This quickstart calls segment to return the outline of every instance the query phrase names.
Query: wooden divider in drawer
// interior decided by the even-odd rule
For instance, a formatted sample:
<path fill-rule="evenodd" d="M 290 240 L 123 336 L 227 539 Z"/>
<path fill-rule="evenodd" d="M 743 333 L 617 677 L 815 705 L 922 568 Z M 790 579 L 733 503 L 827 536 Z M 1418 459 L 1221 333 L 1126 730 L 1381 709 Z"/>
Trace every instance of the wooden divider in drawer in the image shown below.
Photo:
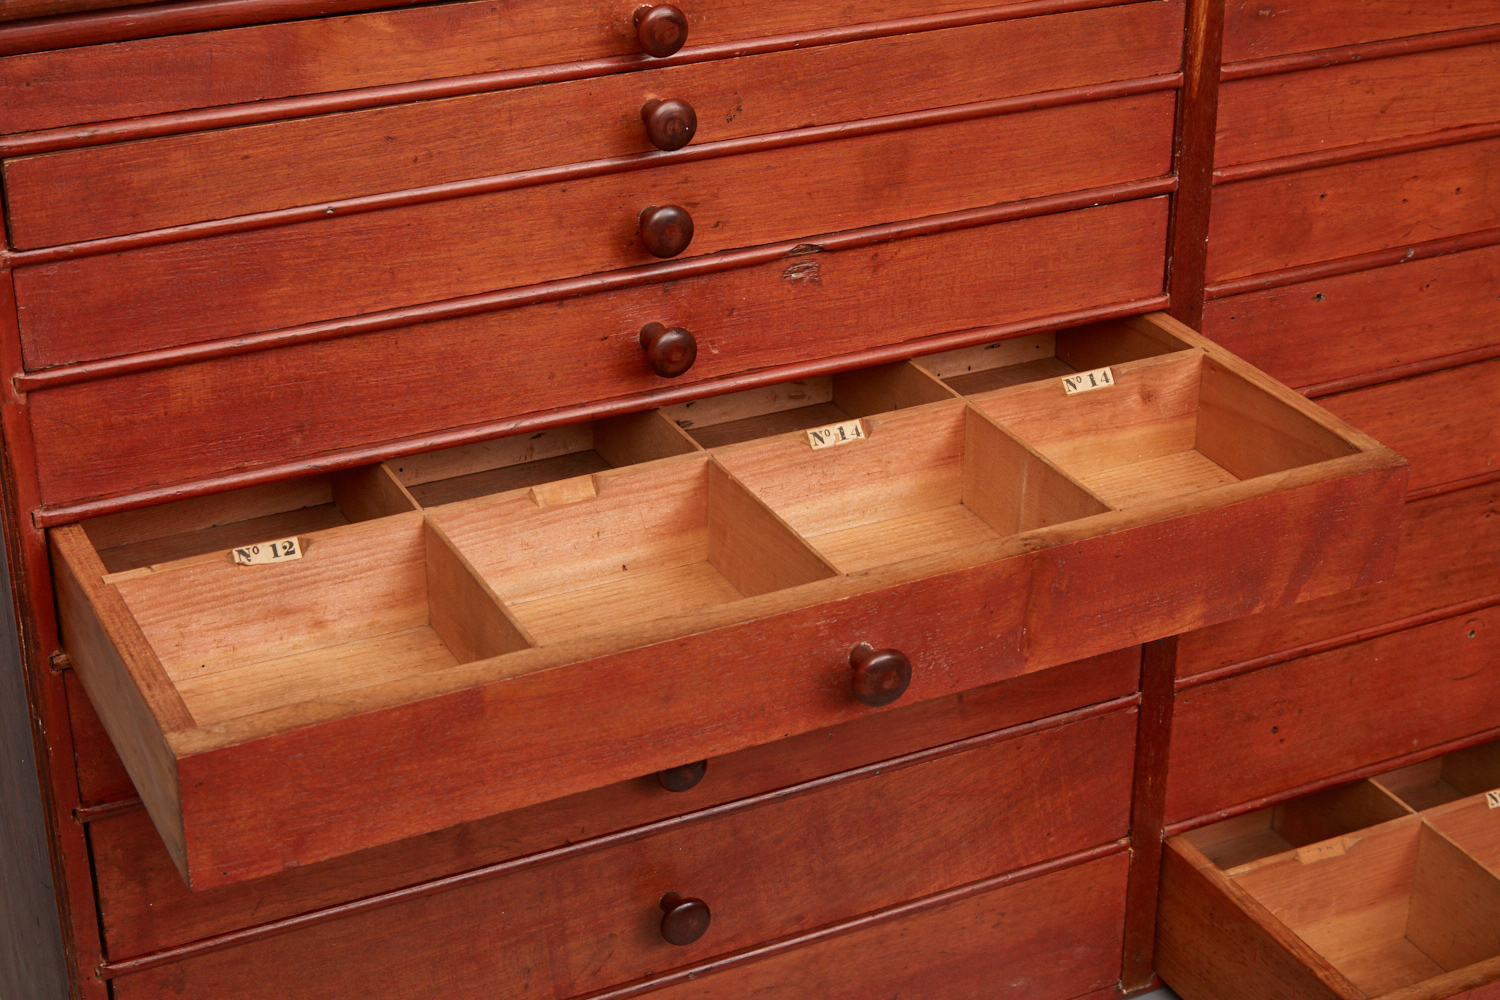
<path fill-rule="evenodd" d="M 31 248 L 655 151 L 654 141 L 674 149 L 812 127 L 1173 73 L 1180 63 L 1181 0 L 1147 2 L 903 35 L 899 46 L 884 38 L 812 47 L 395 106 L 14 158 L 4 163 L 12 245 Z M 688 111 L 661 112 L 660 132 L 648 137 L 642 113 L 650 101 L 687 102 Z M 978 63 L 994 68 L 977 80 L 970 68 Z"/>
<path fill-rule="evenodd" d="M 1174 93 L 1162 93 L 873 134 L 480 194 L 22 267 L 14 278 L 27 366 L 219 339 L 640 265 L 878 225 L 1159 176 L 1169 172 Z M 690 216 L 668 227 L 644 213 L 672 206 Z M 184 282 L 186 274 L 213 274 L 214 281 Z M 108 315 L 108 333 L 101 337 L 99 317 Z"/>
<path fill-rule="evenodd" d="M 81 383 L 30 393 L 42 497 L 54 504 L 498 420 L 519 414 L 850 353 L 910 340 L 1160 296 L 1163 277 L 1167 201 L 1155 198 L 820 253 L 815 246 L 797 246 L 763 264 L 613 291 Z M 697 344 L 696 361 L 674 383 L 652 372 L 640 332 L 653 321 L 689 331 Z M 56 332 L 63 338 L 37 350 L 112 354 L 149 346 L 156 332 L 97 326 Z M 360 415 L 358 420 L 329 421 L 328 407 Z"/>
<path fill-rule="evenodd" d="M 446 995 L 471 996 L 494 990 L 506 996 L 562 1000 L 704 960 L 1109 843 L 1127 835 L 1136 711 L 1129 708 L 1009 739 L 997 733 L 956 744 L 948 755 L 891 765 L 722 810 L 598 850 L 495 874 L 392 903 L 115 981 L 118 997 L 154 996 L 175 984 L 222 1000 L 296 994 L 323 998 L 422 995 L 436 987 Z M 669 891 L 701 901 L 701 936 L 669 942 L 681 929 L 664 919 L 660 899 Z M 385 943 L 352 967 L 347 952 L 354 941 Z"/>
<path fill-rule="evenodd" d="M 920 702 L 1270 606 L 1323 595 L 1387 573 L 1404 490 L 1403 461 L 1169 319 L 1157 315 L 1061 334 L 1057 340 L 1135 353 L 1154 343 L 1158 356 L 1121 363 L 1103 389 L 1070 395 L 1058 379 L 995 391 L 975 405 L 997 404 L 998 422 L 957 397 L 882 411 L 829 428 L 774 435 L 303 536 L 303 558 L 282 566 L 236 566 L 228 552 L 107 576 L 80 525 L 52 531 L 64 644 L 177 862 L 196 887 L 259 876 L 852 719 L 897 700 Z M 1100 421 L 1115 421 L 1118 448 L 1191 442 L 1232 474 L 1222 485 L 1174 474 L 1151 486 L 1153 455 L 1126 450 L 1132 487 L 1118 510 L 1069 476 L 1092 476 L 1100 444 L 1069 450 L 1054 433 L 1063 426 L 1098 439 Z M 1030 434 L 1059 455 L 1056 465 L 1026 442 Z"/>
<path fill-rule="evenodd" d="M 1261 0 L 1229 0 L 1225 6 L 1223 61 L 1227 63 L 1428 34 L 1500 23 L 1500 3 L 1495 0 L 1468 0 L 1460 4 L 1439 0 L 1303 0 L 1270 8 Z"/>

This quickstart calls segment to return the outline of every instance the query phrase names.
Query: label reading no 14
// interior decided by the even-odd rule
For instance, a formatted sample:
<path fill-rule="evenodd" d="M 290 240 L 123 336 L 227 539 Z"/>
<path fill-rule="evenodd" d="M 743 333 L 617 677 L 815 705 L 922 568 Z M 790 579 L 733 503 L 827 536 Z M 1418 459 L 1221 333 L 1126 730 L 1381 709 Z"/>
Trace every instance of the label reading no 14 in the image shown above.
<path fill-rule="evenodd" d="M 860 419 L 848 421 L 807 430 L 807 434 L 811 448 L 815 450 L 849 443 L 856 440 L 864 440 L 865 436 Z"/>
<path fill-rule="evenodd" d="M 1486 793 L 1486 800 L 1489 808 L 1492 809 L 1500 808 L 1500 790 L 1493 790 Z"/>
<path fill-rule="evenodd" d="M 239 547 L 233 550 L 233 561 L 240 565 L 263 565 L 290 561 L 302 558 L 301 547 L 296 536 Z"/>
<path fill-rule="evenodd" d="M 1061 379 L 1066 394 L 1070 395 L 1113 386 L 1114 382 L 1111 370 L 1108 366 L 1099 369 L 1077 373 Z"/>

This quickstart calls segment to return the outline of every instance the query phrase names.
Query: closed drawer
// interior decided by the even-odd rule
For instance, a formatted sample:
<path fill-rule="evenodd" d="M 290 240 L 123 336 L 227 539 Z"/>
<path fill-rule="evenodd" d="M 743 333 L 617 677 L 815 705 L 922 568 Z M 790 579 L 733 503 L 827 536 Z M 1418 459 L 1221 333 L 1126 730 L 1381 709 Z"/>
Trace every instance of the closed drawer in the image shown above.
<path fill-rule="evenodd" d="M 1156 956 L 1157 969 L 1186 1000 L 1272 996 L 1361 998 L 1394 997 L 1436 1000 L 1480 989 L 1486 997 L 1500 976 L 1500 878 L 1493 867 L 1500 830 L 1486 793 L 1500 784 L 1500 749 L 1492 743 L 1201 829 L 1168 841 L 1164 861 Z"/>
<path fill-rule="evenodd" d="M 655 151 L 642 120 L 642 107 L 651 100 L 687 101 L 697 124 L 687 156 L 710 154 L 702 146 L 792 130 L 946 108 L 1029 94 L 1175 73 L 1180 64 L 1182 3 L 1160 1 L 948 29 L 771 53 L 359 111 L 10 159 L 4 165 L 12 246 L 30 248 Z M 972 66 L 983 63 L 996 70 L 976 77 Z M 1163 124 L 1158 138 L 1167 142 L 1171 124 Z M 1174 85 L 1169 76 L 1154 85 L 1161 90 Z M 794 89 L 784 86 L 789 78 L 807 81 Z"/>
<path fill-rule="evenodd" d="M 1262 0 L 1230 0 L 1225 7 L 1223 59 L 1226 63 L 1496 24 L 1500 22 L 1500 4 L 1492 0 L 1470 0 L 1462 4 L 1436 0 L 1303 0 L 1278 7 L 1267 6 Z"/>
<path fill-rule="evenodd" d="M 1164 175 L 1169 171 L 1174 94 L 1157 94 L 875 134 L 525 187 L 23 267 L 15 276 L 22 338 L 29 345 L 58 344 L 62 361 L 100 355 L 78 350 L 77 339 L 103 339 L 109 355 L 290 327 L 657 262 L 643 241 L 643 211 L 675 205 L 692 216 L 687 249 L 661 248 L 662 254 L 686 260 L 725 250 L 799 239 Z M 96 317 L 108 314 L 110 330 L 100 330 Z M 213 280 L 185 283 L 185 275 L 211 276 Z"/>
<path fill-rule="evenodd" d="M 65 645 L 177 863 L 198 887 L 253 877 L 858 717 L 910 683 L 909 701 L 921 701 L 1386 575 L 1404 486 L 1402 460 L 1163 316 L 1085 327 L 1055 339 L 1053 362 L 1082 372 L 1108 361 L 1113 373 L 1102 389 L 1070 395 L 1056 377 L 862 417 L 844 427 L 851 443 L 818 449 L 799 431 L 302 535 L 302 558 L 279 566 L 237 566 L 228 551 L 108 575 L 82 525 L 51 532 Z"/>
<path fill-rule="evenodd" d="M 356 903 L 352 912 L 281 935 L 115 979 L 119 997 L 155 996 L 185 985 L 189 994 L 223 998 L 277 996 L 364 997 L 379 989 L 393 996 L 415 995 L 436 987 L 450 995 L 561 999 L 653 975 L 1000 875 L 1004 872 L 1108 844 L 1127 835 L 1136 712 L 1127 708 L 1011 738 L 997 733 L 674 820 L 613 845 L 550 862 L 544 857 L 456 878 L 459 884 L 401 891 L 382 908 Z M 660 898 L 668 891 L 703 900 L 710 912 L 707 927 L 696 940 L 676 946 L 665 941 Z M 352 969 L 346 957 L 354 942 L 363 942 L 366 957 Z"/>
<path fill-rule="evenodd" d="M 619 397 L 940 335 L 1155 299 L 1162 290 L 1168 202 L 1156 198 L 888 242 L 889 234 L 773 247 L 750 266 L 568 298 L 424 323 L 420 309 L 389 330 L 322 340 L 342 323 L 323 327 L 293 346 L 30 392 L 42 495 L 48 504 L 114 493 L 427 434 L 598 399 Z M 652 321 L 686 329 L 697 339 L 697 361 L 672 381 L 653 374 L 642 352 L 640 330 Z M 72 351 L 81 335 L 90 355 L 149 349 L 163 332 L 147 327 L 58 327 L 48 349 Z M 360 415 L 359 420 L 329 420 L 329 407 Z"/>

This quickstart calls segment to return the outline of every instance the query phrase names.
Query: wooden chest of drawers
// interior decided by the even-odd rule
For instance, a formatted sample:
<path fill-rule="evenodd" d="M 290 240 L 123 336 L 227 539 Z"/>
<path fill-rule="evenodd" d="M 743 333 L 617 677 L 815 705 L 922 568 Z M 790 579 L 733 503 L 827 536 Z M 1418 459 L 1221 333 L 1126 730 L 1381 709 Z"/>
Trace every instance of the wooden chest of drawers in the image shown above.
<path fill-rule="evenodd" d="M 1475 317 L 1495 300 L 1480 232 L 1497 226 L 1482 175 L 1493 141 L 1490 12 L 1311 0 L 1271 14 L 1231 0 L 1038 0 L 985 7 L 929 0 L 768 7 L 474 0 L 380 10 L 341 0 L 223 0 L 119 9 L 78 0 L 24 0 L 0 22 L 0 80 L 23 97 L 0 110 L 8 539 L 37 724 L 69 974 L 77 996 L 714 996 L 1110 997 L 1149 984 L 1160 859 L 1167 922 L 1196 856 L 1183 844 L 1286 800 L 1480 740 L 1491 727 L 1486 647 L 1474 646 L 1414 714 L 1344 693 L 1364 677 L 1386 692 L 1489 605 L 1493 531 L 1469 531 L 1467 570 L 1422 576 L 1423 554 L 1484 517 L 1490 448 L 1445 453 L 1401 409 L 1432 398 L 1487 399 L 1491 337 L 1457 322 L 1435 347 L 1405 275 L 1444 280 Z M 1312 300 L 1384 325 L 1379 363 L 1292 290 L 1331 274 Z M 1438 820 L 1400 813 L 1377 836 L 1427 845 Z M 1393 280 L 1364 277 L 1420 227 L 1427 241 Z M 1475 82 L 1462 102 L 1436 84 L 1396 108 L 1385 97 L 1447 73 Z M 1239 360 L 1215 338 L 1323 401 L 1334 416 Z M 1448 437 L 1481 434 L 1483 405 L 1464 404 Z M 279 539 L 286 565 L 240 565 Z M 1386 719 L 1360 742 L 1334 719 Z M 1181 988 L 1218 989 L 1222 968 Z"/>

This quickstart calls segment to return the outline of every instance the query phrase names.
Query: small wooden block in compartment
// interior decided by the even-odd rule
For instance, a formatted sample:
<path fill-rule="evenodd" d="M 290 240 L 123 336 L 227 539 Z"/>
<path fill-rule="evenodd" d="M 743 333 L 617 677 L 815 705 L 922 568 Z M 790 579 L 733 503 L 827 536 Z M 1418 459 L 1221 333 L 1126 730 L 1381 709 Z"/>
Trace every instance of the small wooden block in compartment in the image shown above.
<path fill-rule="evenodd" d="M 1368 780 L 1329 789 L 1207 826 L 1185 834 L 1185 839 L 1223 870 L 1233 869 L 1266 857 L 1314 845 L 1311 850 L 1335 850 L 1318 844 L 1410 814 L 1410 810 L 1379 786 Z"/>
<path fill-rule="evenodd" d="M 1205 352 L 1140 320 L 1126 320 L 1078 331 L 1067 340 L 1089 349 L 1065 352 L 1078 370 L 1110 366 L 1113 385 L 1070 396 L 1058 377 L 969 396 L 973 405 L 1016 433 L 1115 508 L 1129 509 L 1357 453 L 1353 443 Z M 1039 364 L 1032 360 L 1010 367 L 1010 371 Z"/>
<path fill-rule="evenodd" d="M 719 449 L 714 456 L 811 543 L 842 573 L 855 573 L 905 560 L 995 541 L 1027 531 L 1103 513 L 1109 508 L 1005 431 L 957 399 L 862 420 L 862 439 L 837 447 L 814 449 L 806 435 L 796 434 Z"/>
<path fill-rule="evenodd" d="M 690 458 L 653 467 L 572 479 L 432 511 L 432 517 L 472 559 L 476 568 L 541 645 L 604 634 L 660 618 L 693 612 L 835 576 L 835 571 L 718 465 L 706 458 Z"/>
<path fill-rule="evenodd" d="M 1464 749 L 1376 776 L 1372 780 L 1416 811 L 1426 810 L 1465 798 L 1481 795 L 1500 788 L 1500 741 Z"/>
<path fill-rule="evenodd" d="M 954 393 L 917 366 L 904 362 L 796 381 L 673 405 L 660 410 L 702 447 L 711 448 L 798 430 L 804 430 L 956 397 Z"/>
<path fill-rule="evenodd" d="M 105 516 L 83 522 L 83 527 L 108 574 L 235 547 L 286 537 L 417 509 L 417 503 L 384 465 L 368 465 L 340 472 L 262 485 Z"/>
<path fill-rule="evenodd" d="M 422 507 L 432 507 L 692 452 L 698 450 L 694 442 L 655 410 L 554 428 L 395 459 L 388 463 L 391 471 Z"/>
<path fill-rule="evenodd" d="M 1302 848 L 1222 872 L 1184 836 L 1168 841 L 1159 914 L 1156 969 L 1185 1000 L 1240 1000 L 1276 996 L 1354 1000 L 1377 997 L 1432 1000 L 1453 995 L 1500 978 L 1500 879 L 1421 817 L 1412 814 L 1326 843 L 1328 849 Z"/>

